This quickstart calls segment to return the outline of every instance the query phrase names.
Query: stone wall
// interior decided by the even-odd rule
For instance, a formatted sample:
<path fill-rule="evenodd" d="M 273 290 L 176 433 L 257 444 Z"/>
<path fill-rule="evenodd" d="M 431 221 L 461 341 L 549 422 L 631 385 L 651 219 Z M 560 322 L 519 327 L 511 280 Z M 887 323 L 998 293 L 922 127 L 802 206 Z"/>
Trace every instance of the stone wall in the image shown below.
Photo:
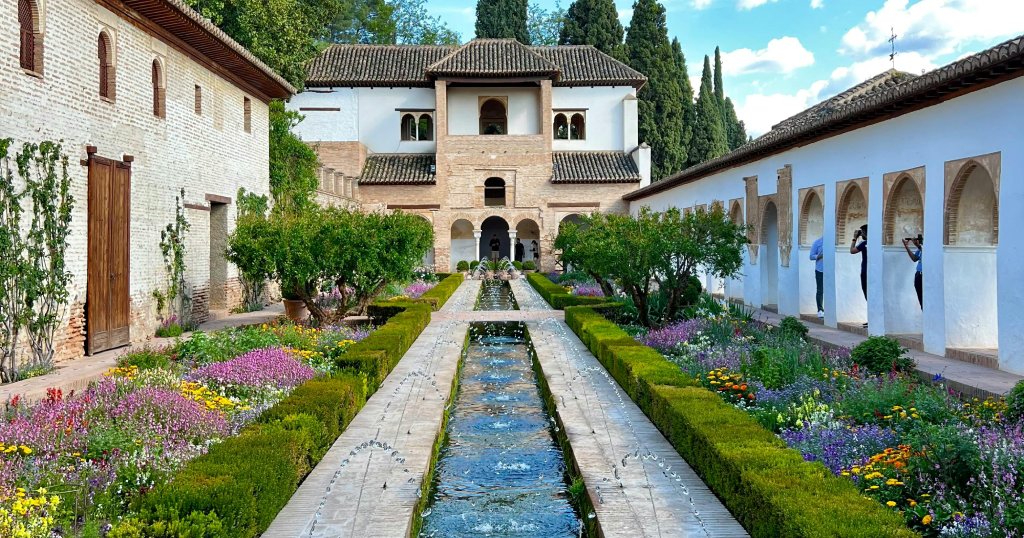
<path fill-rule="evenodd" d="M 18 65 L 19 34 L 16 25 L 8 24 L 0 34 L 0 48 L 11 53 L 0 56 L 0 136 L 13 137 L 17 143 L 61 139 L 71 164 L 72 192 L 76 200 L 68 259 L 73 278 L 68 319 L 57 343 L 60 361 L 83 353 L 87 257 L 87 168 L 79 165 L 88 145 L 98 147 L 97 155 L 118 160 L 125 155 L 133 156 L 131 191 L 130 282 L 132 312 L 131 340 L 138 343 L 153 335 L 157 320 L 152 292 L 163 285 L 165 276 L 159 245 L 161 230 L 174 219 L 175 197 L 183 187 L 191 226 L 188 238 L 189 261 L 188 278 L 199 299 L 208 287 L 210 251 L 210 215 L 206 194 L 234 199 L 239 187 L 260 194 L 268 194 L 268 105 L 201 65 L 180 50 L 165 43 L 91 0 L 49 0 L 42 2 L 45 43 L 43 76 L 24 72 Z M 101 99 L 96 51 L 99 33 L 104 30 L 112 36 L 116 78 L 115 100 Z M 163 62 L 166 104 L 164 118 L 153 115 L 152 61 Z M 17 2 L 0 3 L 0 19 L 17 21 Z M 251 99 L 251 133 L 245 132 L 243 100 Z M 204 103 L 201 116 L 195 112 L 195 85 L 201 86 Z M 228 228 L 234 226 L 234 205 L 229 203 Z M 237 277 L 235 268 L 228 267 L 228 281 Z M 237 299 L 237 293 L 228 293 L 229 301 Z"/>

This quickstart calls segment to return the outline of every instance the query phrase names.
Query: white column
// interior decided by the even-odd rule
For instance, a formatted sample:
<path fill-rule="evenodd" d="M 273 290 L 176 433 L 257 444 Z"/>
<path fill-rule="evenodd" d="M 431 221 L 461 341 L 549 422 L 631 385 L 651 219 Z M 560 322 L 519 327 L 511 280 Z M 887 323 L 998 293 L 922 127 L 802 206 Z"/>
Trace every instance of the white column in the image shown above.
<path fill-rule="evenodd" d="M 481 256 L 482 246 L 482 230 L 474 230 L 473 233 L 476 240 L 477 247 L 473 259 L 479 261 L 477 257 Z"/>
<path fill-rule="evenodd" d="M 517 229 L 510 229 L 508 233 L 510 249 L 509 259 L 515 261 L 515 244 L 517 237 Z"/>

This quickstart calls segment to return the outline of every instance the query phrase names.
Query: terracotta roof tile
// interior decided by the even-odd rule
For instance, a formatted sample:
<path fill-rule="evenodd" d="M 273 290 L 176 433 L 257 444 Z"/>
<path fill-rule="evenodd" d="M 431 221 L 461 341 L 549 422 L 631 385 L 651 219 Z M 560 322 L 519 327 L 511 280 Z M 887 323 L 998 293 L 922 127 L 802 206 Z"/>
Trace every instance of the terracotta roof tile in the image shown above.
<path fill-rule="evenodd" d="M 426 76 L 425 67 L 454 52 L 458 47 L 446 46 L 416 45 L 345 45 L 333 45 L 307 64 L 307 86 L 397 86 L 432 87 L 434 83 Z"/>
<path fill-rule="evenodd" d="M 887 90 L 916 77 L 912 74 L 890 69 L 855 86 L 774 125 L 770 130 L 783 129 L 791 129 L 798 126 L 824 117 L 844 107 L 876 94 Z"/>
<path fill-rule="evenodd" d="M 426 74 L 438 77 L 453 76 L 478 77 L 550 76 L 559 74 L 559 66 L 549 61 L 527 46 L 513 39 L 475 39 L 427 67 Z"/>
<path fill-rule="evenodd" d="M 533 47 L 534 51 L 561 68 L 561 77 L 553 84 L 557 86 L 590 85 L 621 85 L 639 87 L 643 86 L 647 79 L 644 75 L 623 63 L 591 46 L 555 46 Z"/>
<path fill-rule="evenodd" d="M 630 155 L 622 152 L 591 151 L 589 152 L 553 152 L 553 176 L 551 182 L 556 184 L 633 183 L 638 183 L 641 179 L 636 163 Z"/>
<path fill-rule="evenodd" d="M 367 157 L 359 182 L 360 185 L 430 185 L 436 183 L 436 174 L 433 168 L 435 164 L 435 154 L 374 154 Z"/>

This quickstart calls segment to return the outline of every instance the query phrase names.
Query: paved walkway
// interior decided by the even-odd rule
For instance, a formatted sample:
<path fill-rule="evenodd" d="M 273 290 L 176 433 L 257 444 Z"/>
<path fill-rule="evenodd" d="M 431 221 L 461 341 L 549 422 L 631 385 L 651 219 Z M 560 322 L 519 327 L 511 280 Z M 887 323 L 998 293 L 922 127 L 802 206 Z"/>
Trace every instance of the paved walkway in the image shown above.
<path fill-rule="evenodd" d="M 469 324 L 453 314 L 472 310 L 480 287 L 480 281 L 465 281 L 438 313 L 373 396 L 306 479 L 263 536 L 270 537 L 404 537 L 408 535 L 424 479 L 429 470 L 430 458 L 450 395 Z"/>
<path fill-rule="evenodd" d="M 551 310 L 539 295 L 526 282 L 514 281 L 512 287 L 519 305 L 528 312 L 547 314 L 547 319 L 527 323 L 533 344 L 556 406 L 559 422 L 565 429 L 577 464 L 583 476 L 603 537 L 689 537 L 694 536 L 737 537 L 749 536 L 717 498 L 562 320 L 561 312 Z"/>
<path fill-rule="evenodd" d="M 917 362 L 917 370 L 920 377 L 927 380 L 933 380 L 936 375 L 941 375 L 943 384 L 967 396 L 983 398 L 1003 395 L 1010 391 L 1017 382 L 1024 380 L 1022 376 L 991 368 L 911 349 L 908 354 Z M 851 348 L 866 340 L 865 336 L 832 328 L 816 323 L 804 321 L 809 330 L 808 337 L 820 343 Z M 762 310 L 754 309 L 754 318 L 777 326 L 785 316 Z"/>
<path fill-rule="evenodd" d="M 115 366 L 118 358 L 123 354 L 141 346 L 137 345 L 112 350 L 59 363 L 57 370 L 45 375 L 10 384 L 0 385 L 0 404 L 7 402 L 16 395 L 21 395 L 23 401 L 30 403 L 44 399 L 48 388 L 60 388 L 66 395 L 73 391 L 81 391 L 87 388 L 89 384 L 101 378 L 104 372 Z M 200 325 L 199 330 L 208 332 L 231 327 L 259 324 L 272 321 L 284 314 L 282 304 L 273 304 L 261 311 L 229 315 Z M 175 343 L 175 338 L 152 338 L 143 344 L 157 349 Z M 186 338 L 192 333 L 185 333 L 181 338 Z"/>

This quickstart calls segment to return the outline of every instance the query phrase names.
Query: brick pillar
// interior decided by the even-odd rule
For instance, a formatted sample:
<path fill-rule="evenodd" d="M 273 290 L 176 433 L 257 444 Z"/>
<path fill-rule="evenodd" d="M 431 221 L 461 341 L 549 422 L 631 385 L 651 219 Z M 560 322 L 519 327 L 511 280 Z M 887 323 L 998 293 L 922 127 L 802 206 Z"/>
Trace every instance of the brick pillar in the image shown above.
<path fill-rule="evenodd" d="M 436 145 L 436 152 L 440 155 L 443 151 L 443 146 L 448 135 L 447 122 L 447 82 L 439 80 L 435 82 L 435 109 L 434 122 Z"/>
<path fill-rule="evenodd" d="M 541 80 L 540 93 L 540 112 L 541 133 L 543 137 L 546 151 L 551 153 L 552 149 L 553 132 L 552 117 L 552 83 L 551 79 Z"/>

